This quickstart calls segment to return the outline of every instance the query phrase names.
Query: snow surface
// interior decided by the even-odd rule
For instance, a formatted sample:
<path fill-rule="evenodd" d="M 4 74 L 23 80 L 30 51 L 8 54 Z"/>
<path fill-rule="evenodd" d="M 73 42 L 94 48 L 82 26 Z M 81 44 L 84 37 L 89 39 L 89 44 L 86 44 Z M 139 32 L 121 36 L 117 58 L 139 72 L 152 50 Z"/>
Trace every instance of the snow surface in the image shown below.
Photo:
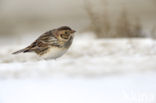
<path fill-rule="evenodd" d="M 50 60 L 46 61 L 41 59 L 33 54 L 26 54 L 12 55 L 11 53 L 26 46 L 29 44 L 21 42 L 13 43 L 11 45 L 1 45 L 2 50 L 0 52 L 0 103 L 156 103 L 156 41 L 148 38 L 140 39 L 135 38 L 131 39 L 97 39 L 92 35 L 83 35 L 76 37 L 72 46 L 68 52 L 62 57 L 56 60 Z"/>
<path fill-rule="evenodd" d="M 75 40 L 72 46 L 68 52 L 62 57 L 56 60 L 48 60 L 50 61 L 41 60 L 38 57 L 31 54 L 27 54 L 13 55 L 11 54 L 12 52 L 22 48 L 26 46 L 24 45 L 14 45 L 1 47 L 3 48 L 0 52 L 0 78 L 8 78 L 13 77 L 18 78 L 18 77 L 45 76 L 52 76 L 60 74 L 62 75 L 85 76 L 103 76 L 115 73 L 119 73 L 140 72 L 147 71 L 156 70 L 156 63 L 155 65 L 156 57 L 156 41 L 151 39 L 99 39 L 101 40 L 96 39 L 92 36 L 88 36 L 84 35 L 85 36 L 77 37 Z"/>
<path fill-rule="evenodd" d="M 70 77 L 59 78 L 33 79 L 18 79 L 1 80 L 0 83 L 0 103 L 156 103 L 156 73 L 148 73 L 146 74 L 140 74 L 113 76 L 109 76 L 97 78 L 68 78 Z"/>

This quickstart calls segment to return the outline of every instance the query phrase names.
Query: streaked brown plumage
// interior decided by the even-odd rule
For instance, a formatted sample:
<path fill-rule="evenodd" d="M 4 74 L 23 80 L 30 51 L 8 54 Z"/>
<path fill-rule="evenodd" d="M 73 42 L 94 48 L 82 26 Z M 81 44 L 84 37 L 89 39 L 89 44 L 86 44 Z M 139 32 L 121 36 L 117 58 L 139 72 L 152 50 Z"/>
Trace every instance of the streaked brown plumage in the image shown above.
<path fill-rule="evenodd" d="M 73 33 L 75 33 L 75 30 L 72 30 L 70 27 L 66 26 L 62 26 L 62 27 L 55 29 L 49 31 L 43 34 L 29 46 L 25 48 L 15 52 L 13 54 L 23 53 L 30 52 L 34 52 L 38 55 L 44 58 L 45 59 L 53 59 L 57 58 L 61 56 L 67 51 L 70 46 L 71 46 L 74 35 L 73 37 Z"/>

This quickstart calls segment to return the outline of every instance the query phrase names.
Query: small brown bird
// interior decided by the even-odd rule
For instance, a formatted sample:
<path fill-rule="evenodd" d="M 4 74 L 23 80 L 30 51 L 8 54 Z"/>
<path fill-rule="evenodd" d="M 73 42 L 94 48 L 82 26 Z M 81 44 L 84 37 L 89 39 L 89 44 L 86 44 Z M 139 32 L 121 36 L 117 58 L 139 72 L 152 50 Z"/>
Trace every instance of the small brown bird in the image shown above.
<path fill-rule="evenodd" d="M 73 35 L 75 32 L 75 30 L 73 30 L 69 27 L 67 26 L 64 26 L 60 27 L 56 29 L 51 30 L 43 34 L 29 46 L 25 48 L 15 52 L 13 54 L 23 53 L 32 52 L 36 53 L 36 54 L 45 59 L 55 59 L 62 56 L 68 49 L 71 45 L 73 40 L 74 35 Z"/>

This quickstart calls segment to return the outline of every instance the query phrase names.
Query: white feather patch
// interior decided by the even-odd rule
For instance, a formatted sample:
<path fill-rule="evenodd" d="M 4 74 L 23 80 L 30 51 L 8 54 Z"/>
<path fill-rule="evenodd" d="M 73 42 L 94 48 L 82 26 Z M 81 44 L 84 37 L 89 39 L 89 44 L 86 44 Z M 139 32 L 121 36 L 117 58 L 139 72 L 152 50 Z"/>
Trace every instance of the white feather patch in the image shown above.
<path fill-rule="evenodd" d="M 49 49 L 48 52 L 41 56 L 42 58 L 47 59 L 55 59 L 62 56 L 65 52 L 66 54 L 67 49 L 63 48 L 53 47 Z"/>

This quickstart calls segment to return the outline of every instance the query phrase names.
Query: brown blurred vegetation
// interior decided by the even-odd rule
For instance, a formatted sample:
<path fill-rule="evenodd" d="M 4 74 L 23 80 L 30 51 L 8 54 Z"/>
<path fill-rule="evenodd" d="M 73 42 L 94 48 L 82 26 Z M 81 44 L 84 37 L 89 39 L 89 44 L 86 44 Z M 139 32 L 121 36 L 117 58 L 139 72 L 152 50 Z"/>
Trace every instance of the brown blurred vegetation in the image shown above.
<path fill-rule="evenodd" d="M 63 25 L 67 25 L 72 27 L 78 31 L 81 32 L 89 26 L 89 30 L 95 32 L 99 38 L 106 37 L 104 38 L 115 37 L 156 37 L 155 28 L 154 24 L 156 24 L 154 19 L 156 10 L 155 4 L 156 6 L 156 0 L 148 0 L 150 1 L 142 0 L 78 0 L 80 1 L 66 0 L 63 1 L 53 0 L 42 1 L 38 0 L 16 0 L 12 1 L 6 0 L 0 0 L 0 36 L 7 36 L 8 37 L 16 35 L 21 35 L 21 36 L 26 34 L 30 35 L 35 34 L 42 33 L 47 30 Z M 133 15 L 132 12 L 136 12 Z M 150 31 L 147 33 L 147 29 Z M 129 8 L 132 9 L 133 10 L 129 10 Z M 85 7 L 85 11 L 84 8 L 82 8 Z M 134 8 L 137 7 L 139 8 Z"/>
<path fill-rule="evenodd" d="M 112 20 L 111 15 L 109 14 L 108 5 L 107 1 L 105 0 L 101 0 L 100 3 L 102 8 L 103 8 L 101 12 L 98 12 L 94 10 L 94 3 L 88 0 L 84 0 L 85 5 L 85 9 L 87 12 L 91 22 L 90 25 L 89 30 L 93 31 L 97 36 L 99 38 L 107 38 L 114 37 L 112 38 L 121 37 L 130 37 L 128 38 L 135 37 L 149 37 L 149 36 L 154 38 L 155 36 L 155 27 L 152 28 L 150 34 L 146 34 L 144 28 L 143 29 L 143 24 L 141 23 L 141 19 L 138 17 L 136 15 L 134 19 L 129 19 L 129 14 L 128 10 L 124 7 L 122 7 L 122 9 L 118 14 L 118 16 L 116 20 Z M 112 21 L 114 22 L 112 24 L 111 20 Z M 114 24 L 116 25 L 113 25 Z"/>

